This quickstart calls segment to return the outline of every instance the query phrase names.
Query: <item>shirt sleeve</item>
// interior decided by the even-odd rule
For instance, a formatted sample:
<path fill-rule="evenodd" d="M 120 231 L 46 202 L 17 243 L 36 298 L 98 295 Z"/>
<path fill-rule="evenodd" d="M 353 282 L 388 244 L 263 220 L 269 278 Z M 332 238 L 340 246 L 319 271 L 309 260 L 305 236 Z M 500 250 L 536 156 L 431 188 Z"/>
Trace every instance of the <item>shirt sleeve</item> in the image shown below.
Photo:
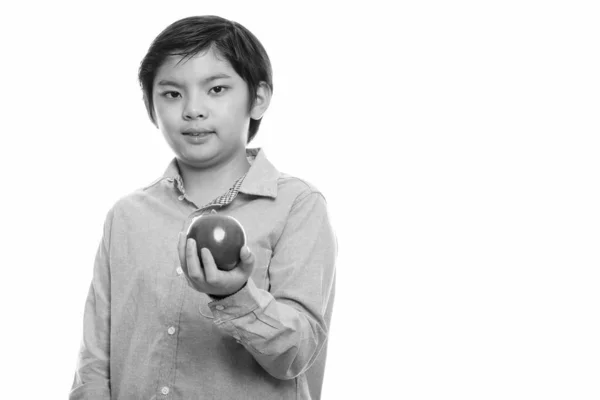
<path fill-rule="evenodd" d="M 109 370 L 110 334 L 110 271 L 109 260 L 110 212 L 104 226 L 104 233 L 96 254 L 92 281 L 88 293 L 84 311 L 83 337 L 78 357 L 74 380 L 69 397 L 70 400 L 110 400 L 110 374 Z"/>
<path fill-rule="evenodd" d="M 215 324 L 240 342 L 269 374 L 279 379 L 292 379 L 305 372 L 317 358 L 327 338 L 330 313 L 326 315 L 333 287 L 337 249 L 337 242 L 329 219 L 325 200 L 319 192 L 311 191 L 299 196 L 291 210 L 280 238 L 274 248 L 269 268 L 270 286 L 269 291 L 258 289 L 251 278 L 243 289 L 233 295 L 209 304 L 215 318 Z"/>

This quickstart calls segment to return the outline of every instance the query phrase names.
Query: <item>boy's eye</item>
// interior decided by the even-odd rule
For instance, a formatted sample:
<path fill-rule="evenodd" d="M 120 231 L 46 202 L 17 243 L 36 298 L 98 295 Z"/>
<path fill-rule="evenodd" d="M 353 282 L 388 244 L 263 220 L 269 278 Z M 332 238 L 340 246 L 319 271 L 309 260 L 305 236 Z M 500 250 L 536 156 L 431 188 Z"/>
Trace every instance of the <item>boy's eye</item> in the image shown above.
<path fill-rule="evenodd" d="M 216 86 L 211 89 L 215 94 L 220 94 L 224 92 L 226 89 L 226 87 L 224 86 Z"/>
<path fill-rule="evenodd" d="M 177 92 L 173 91 L 166 91 L 168 92 L 164 92 L 163 95 L 164 96 L 171 99 L 176 98 L 181 95 Z"/>

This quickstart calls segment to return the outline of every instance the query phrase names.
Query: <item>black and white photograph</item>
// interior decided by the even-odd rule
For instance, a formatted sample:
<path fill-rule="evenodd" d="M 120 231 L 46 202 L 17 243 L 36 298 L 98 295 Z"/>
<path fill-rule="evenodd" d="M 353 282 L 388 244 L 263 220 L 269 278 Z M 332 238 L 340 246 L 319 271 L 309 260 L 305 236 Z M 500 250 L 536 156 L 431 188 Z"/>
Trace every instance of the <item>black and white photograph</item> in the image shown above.
<path fill-rule="evenodd" d="M 4 181 L 2 192 L 1 310 L 4 320 L 1 337 L 5 374 L 4 397 L 14 399 L 127 400 L 213 399 L 588 400 L 600 399 L 600 95 L 600 7 L 593 1 L 422 1 L 418 2 L 264 1 L 79 2 L 58 0 L 0 4 L 3 145 L 0 152 Z"/>

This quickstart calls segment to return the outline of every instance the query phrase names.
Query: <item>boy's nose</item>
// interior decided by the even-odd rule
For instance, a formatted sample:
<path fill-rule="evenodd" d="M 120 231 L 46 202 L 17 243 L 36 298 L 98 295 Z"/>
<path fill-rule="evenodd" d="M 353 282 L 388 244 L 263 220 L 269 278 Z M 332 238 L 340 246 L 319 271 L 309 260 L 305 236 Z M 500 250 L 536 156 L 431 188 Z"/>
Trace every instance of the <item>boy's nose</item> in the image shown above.
<path fill-rule="evenodd" d="M 207 110 L 203 105 L 201 101 L 195 100 L 197 101 L 188 101 L 183 111 L 183 118 L 186 120 L 190 120 L 200 118 L 206 118 L 207 114 Z"/>
<path fill-rule="evenodd" d="M 184 111 L 184 119 L 186 120 L 190 120 L 203 118 L 205 117 L 205 113 L 202 113 L 195 110 L 191 110 L 187 111 L 187 109 L 185 113 Z"/>
<path fill-rule="evenodd" d="M 184 111 L 183 116 L 185 120 L 191 120 L 195 119 L 204 118 L 206 117 L 206 112 L 202 111 L 197 108 L 186 108 Z"/>

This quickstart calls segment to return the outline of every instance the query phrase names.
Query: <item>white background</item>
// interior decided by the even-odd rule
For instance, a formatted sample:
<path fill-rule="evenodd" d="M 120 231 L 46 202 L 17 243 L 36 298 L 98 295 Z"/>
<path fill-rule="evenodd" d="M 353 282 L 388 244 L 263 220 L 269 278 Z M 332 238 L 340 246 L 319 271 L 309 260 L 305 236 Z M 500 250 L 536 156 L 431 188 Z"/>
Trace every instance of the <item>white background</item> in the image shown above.
<path fill-rule="evenodd" d="M 323 397 L 327 399 L 600 399 L 599 245 L 600 233 L 599 188 L 600 16 L 592 1 L 469 1 L 359 2 L 177 2 L 22 2 L 0 9 L 2 218 L 1 287 L 3 398 L 65 399 L 71 386 L 82 329 L 83 309 L 105 214 L 117 199 L 158 178 L 172 156 L 160 133 L 148 121 L 136 79 L 137 69 L 152 39 L 171 22 L 190 15 L 215 14 L 238 21 L 255 33 L 270 54 L 274 70 L 274 97 L 255 142 L 281 170 L 311 181 L 325 193 L 339 242 L 338 288 Z"/>

